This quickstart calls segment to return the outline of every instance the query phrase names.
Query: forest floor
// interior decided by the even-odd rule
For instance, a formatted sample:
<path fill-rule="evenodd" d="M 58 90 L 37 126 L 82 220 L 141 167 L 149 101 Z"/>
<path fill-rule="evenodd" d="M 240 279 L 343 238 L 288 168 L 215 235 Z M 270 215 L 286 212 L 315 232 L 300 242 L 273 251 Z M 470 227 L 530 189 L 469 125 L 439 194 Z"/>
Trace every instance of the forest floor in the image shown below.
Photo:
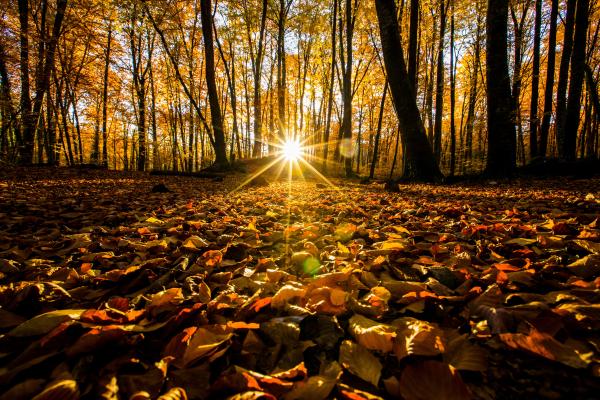
<path fill-rule="evenodd" d="M 334 181 L 336 188 L 317 181 L 278 181 L 233 191 L 245 178 L 241 175 L 229 176 L 222 182 L 192 178 L 103 171 L 38 168 L 0 171 L 0 390 L 0 399 L 92 399 L 185 399 L 223 398 L 252 399 L 370 399 L 381 398 L 436 399 L 595 398 L 600 386 L 600 179 L 523 180 L 459 185 L 401 185 L 399 193 L 386 193 L 381 186 Z M 161 182 L 170 192 L 151 192 Z"/>

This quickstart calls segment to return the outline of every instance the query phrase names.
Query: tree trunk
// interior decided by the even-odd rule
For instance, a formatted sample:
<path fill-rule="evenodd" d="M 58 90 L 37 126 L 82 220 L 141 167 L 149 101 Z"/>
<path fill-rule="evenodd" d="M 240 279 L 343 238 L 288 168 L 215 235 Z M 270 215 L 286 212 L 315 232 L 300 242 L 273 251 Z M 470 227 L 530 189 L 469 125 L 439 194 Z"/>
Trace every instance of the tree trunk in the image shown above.
<path fill-rule="evenodd" d="M 107 149 L 108 143 L 107 120 L 107 111 L 108 89 L 108 79 L 110 64 L 110 55 L 112 40 L 112 21 L 110 21 L 108 26 L 107 45 L 105 55 L 105 61 L 103 79 L 102 106 L 102 165 L 106 167 L 108 166 L 108 154 Z"/>
<path fill-rule="evenodd" d="M 419 0 L 411 0 L 410 7 L 410 25 L 408 59 L 408 75 L 416 97 L 417 89 L 417 68 L 418 50 L 417 52 L 419 13 Z"/>
<path fill-rule="evenodd" d="M 28 45 L 28 0 L 19 0 L 19 5 L 21 45 L 21 63 L 22 93 L 21 104 L 23 115 L 23 144 L 21 156 L 21 163 L 26 164 L 31 164 L 33 157 L 34 139 L 41 110 L 44 96 L 48 90 L 51 72 L 54 67 L 55 52 L 63 21 L 67 5 L 67 0 L 57 0 L 56 9 L 53 26 L 52 34 L 46 46 L 44 59 L 38 64 L 44 68 L 39 68 L 36 72 L 36 86 L 35 97 L 33 103 L 33 109 L 31 109 L 31 100 L 29 96 L 29 59 L 28 54 L 29 50 Z"/>
<path fill-rule="evenodd" d="M 441 178 L 441 173 L 437 164 L 430 145 L 427 139 L 425 131 L 407 73 L 396 15 L 396 8 L 394 0 L 375 0 L 385 65 L 390 88 L 400 126 L 401 138 L 406 147 L 406 162 L 403 173 L 404 178 L 419 180 L 437 180 Z"/>
<path fill-rule="evenodd" d="M 261 90 L 261 81 L 263 57 L 264 42 L 267 10 L 268 4 L 267 0 L 263 0 L 262 5 L 260 28 L 257 54 L 253 66 L 254 84 L 253 97 L 254 119 L 254 144 L 252 153 L 253 157 L 260 157 L 263 143 L 262 142 L 262 111 L 260 94 Z"/>
<path fill-rule="evenodd" d="M 336 27 L 338 4 L 338 0 L 333 0 L 331 28 L 332 29 L 331 36 L 331 62 L 328 95 L 327 112 L 325 129 L 323 143 L 323 151 L 322 170 L 325 172 L 327 168 L 327 160 L 328 156 L 331 121 L 333 102 L 333 90 L 335 82 L 336 60 Z"/>
<path fill-rule="evenodd" d="M 373 179 L 374 177 L 375 168 L 377 164 L 377 160 L 379 155 L 379 145 L 381 133 L 382 124 L 385 102 L 389 84 L 386 78 L 386 80 L 380 105 L 377 125 L 377 129 L 374 141 L 373 153 L 370 168 L 369 179 Z"/>
<path fill-rule="evenodd" d="M 20 106 L 22 115 L 21 119 L 22 143 L 19 144 L 20 150 L 20 162 L 23 164 L 31 164 L 33 155 L 33 138 L 36 120 L 31 111 L 31 103 L 29 79 L 29 9 L 28 0 L 18 0 L 20 28 L 20 79 L 21 83 Z"/>
<path fill-rule="evenodd" d="M 488 7 L 486 19 L 487 32 L 486 37 L 486 56 L 487 68 L 486 72 L 487 88 L 487 98 L 488 154 L 485 174 L 492 177 L 507 177 L 512 176 L 516 165 L 516 147 L 515 128 L 512 110 L 511 92 L 507 58 L 507 36 L 508 8 L 509 0 L 488 0 Z"/>
<path fill-rule="evenodd" d="M 226 149 L 221 111 L 218 96 L 215 79 L 214 53 L 213 46 L 212 18 L 211 9 L 211 0 L 201 0 L 201 18 L 205 52 L 205 74 L 211 114 L 211 120 L 215 144 L 214 148 L 216 157 L 215 164 L 216 168 L 224 168 L 229 165 L 226 154 Z"/>
<path fill-rule="evenodd" d="M 345 176 L 352 176 L 352 160 L 353 156 L 352 147 L 352 72 L 353 52 L 352 45 L 354 30 L 355 10 L 353 10 L 352 0 L 346 0 L 345 5 L 345 60 L 344 60 L 343 46 L 339 46 L 342 51 L 342 92 L 343 112 L 342 123 L 340 128 L 342 140 L 340 144 L 341 154 L 344 158 Z"/>
<path fill-rule="evenodd" d="M 444 86 L 444 40 L 446 24 L 446 0 L 439 0 L 440 8 L 440 32 L 438 49 L 437 64 L 436 89 L 435 112 L 435 116 L 433 142 L 433 147 L 436 160 L 439 164 L 441 157 L 441 146 L 442 126 L 443 108 Z"/>
<path fill-rule="evenodd" d="M 473 67 L 469 95 L 467 116 L 465 132 L 465 147 L 464 161 L 472 161 L 473 151 L 473 135 L 475 120 L 475 109 L 478 91 L 478 83 L 480 64 L 481 36 L 481 20 L 478 12 L 477 27 L 473 63 Z"/>
<path fill-rule="evenodd" d="M 538 116 L 539 86 L 540 60 L 541 25 L 541 21 L 542 17 L 541 12 L 542 0 L 535 0 L 534 40 L 533 55 L 533 61 L 532 82 L 529 125 L 530 145 L 530 158 L 533 159 L 538 156 L 538 145 L 537 134 L 539 121 Z"/>
<path fill-rule="evenodd" d="M 558 0 L 551 0 L 551 7 L 550 22 L 548 46 L 547 72 L 544 99 L 544 107 L 540 133 L 539 156 L 546 157 L 549 130 L 552 113 L 554 86 L 555 67 L 556 51 L 555 53 L 557 27 L 558 5 Z"/>
<path fill-rule="evenodd" d="M 556 131 L 556 138 L 559 156 L 563 157 L 565 154 L 566 141 L 565 126 L 567 107 L 567 91 L 569 75 L 569 68 L 573 46 L 573 35 L 576 7 L 577 0 L 567 0 L 567 11 L 565 24 L 563 48 L 559 70 L 558 86 L 557 91 L 557 106 L 555 127 Z"/>
<path fill-rule="evenodd" d="M 450 86 L 451 84 L 450 93 L 450 115 L 451 119 L 450 124 L 450 138 L 451 142 L 450 149 L 450 176 L 454 176 L 456 164 L 456 137 L 455 114 L 455 94 L 456 90 L 455 67 L 455 59 L 454 48 L 455 44 L 454 39 L 455 20 L 454 13 L 454 2 L 452 2 L 452 10 L 451 21 L 450 38 L 451 42 L 450 49 Z"/>
<path fill-rule="evenodd" d="M 586 47 L 589 12 L 589 0 L 578 0 L 575 25 L 574 42 L 573 51 L 571 61 L 571 68 L 568 100 L 563 142 L 562 153 L 559 153 L 559 157 L 568 161 L 573 161 L 576 157 L 576 144 L 581 111 L 581 98 L 586 57 Z"/>

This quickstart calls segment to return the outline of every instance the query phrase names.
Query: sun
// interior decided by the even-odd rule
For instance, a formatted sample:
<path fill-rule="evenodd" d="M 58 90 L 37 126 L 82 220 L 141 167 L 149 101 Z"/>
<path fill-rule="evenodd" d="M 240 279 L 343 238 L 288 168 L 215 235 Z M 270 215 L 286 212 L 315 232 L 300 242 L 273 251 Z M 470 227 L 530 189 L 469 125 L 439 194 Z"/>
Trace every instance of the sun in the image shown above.
<path fill-rule="evenodd" d="M 291 161 L 295 161 L 302 157 L 302 148 L 300 142 L 296 140 L 289 139 L 282 145 L 282 153 L 286 160 Z"/>

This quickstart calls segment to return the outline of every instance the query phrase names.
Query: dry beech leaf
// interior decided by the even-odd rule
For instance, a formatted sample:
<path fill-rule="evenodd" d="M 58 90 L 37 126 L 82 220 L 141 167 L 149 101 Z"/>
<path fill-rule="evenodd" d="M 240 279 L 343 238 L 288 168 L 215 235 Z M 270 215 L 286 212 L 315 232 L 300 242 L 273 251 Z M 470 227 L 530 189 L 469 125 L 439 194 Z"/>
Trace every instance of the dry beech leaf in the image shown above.
<path fill-rule="evenodd" d="M 174 387 L 176 388 L 172 388 L 164 394 L 158 397 L 157 400 L 187 400 L 188 398 L 186 391 L 184 389 L 179 387 Z"/>
<path fill-rule="evenodd" d="M 381 375 L 381 371 L 383 367 L 379 359 L 368 350 L 361 345 L 345 339 L 341 344 L 339 356 L 339 361 L 341 365 L 353 374 L 377 387 Z"/>
<path fill-rule="evenodd" d="M 66 309 L 62 310 L 58 310 L 42 314 L 20 324 L 8 333 L 10 336 L 21 337 L 41 335 L 49 332 L 64 322 L 72 320 L 76 320 L 87 310 L 83 309 Z"/>
<path fill-rule="evenodd" d="M 445 330 L 446 348 L 443 357 L 446 362 L 458 370 L 485 372 L 488 368 L 487 361 L 487 352 L 480 346 L 469 341 L 466 334 L 459 334 L 453 330 Z"/>
<path fill-rule="evenodd" d="M 508 346 L 512 348 L 521 350 L 541 356 L 550 360 L 557 361 L 574 368 L 586 368 L 592 360 L 590 356 L 594 353 L 588 353 L 582 354 L 573 348 L 559 342 L 551 336 L 532 328 L 528 334 L 518 333 L 508 333 L 500 334 L 500 339 Z"/>
<path fill-rule="evenodd" d="M 77 400 L 79 399 L 79 391 L 78 386 L 76 381 L 71 379 L 61 380 L 50 384 L 41 392 L 32 398 L 31 400 Z"/>
<path fill-rule="evenodd" d="M 276 309 L 283 308 L 291 300 L 295 298 L 303 298 L 306 294 L 306 289 L 290 285 L 286 285 L 277 291 L 277 293 L 271 298 L 271 307 Z"/>
<path fill-rule="evenodd" d="M 399 390 L 402 396 L 406 400 L 465 400 L 472 399 L 472 396 L 455 368 L 445 363 L 432 360 L 427 360 L 408 365 L 403 369 L 399 383 Z"/>
<path fill-rule="evenodd" d="M 219 333 L 202 327 L 197 329 L 190 339 L 182 358 L 182 363 L 185 367 L 189 365 L 203 357 L 208 355 L 232 337 L 232 333 Z"/>
<path fill-rule="evenodd" d="M 393 350 L 398 359 L 401 360 L 405 357 L 412 355 L 429 356 L 435 356 L 445 351 L 443 331 L 429 323 L 408 317 L 393 321 L 392 325 L 398 328 L 394 342 Z"/>
<path fill-rule="evenodd" d="M 297 382 L 291 391 L 286 394 L 282 399 L 289 400 L 323 400 L 329 397 L 331 392 L 335 386 L 342 372 L 340 365 L 335 361 L 326 365 L 318 375 L 312 376 L 304 381 Z"/>
<path fill-rule="evenodd" d="M 349 319 L 349 331 L 359 344 L 370 350 L 375 350 L 387 353 L 393 350 L 394 339 L 396 336 L 396 328 L 388 325 L 378 323 L 358 314 L 356 314 Z"/>

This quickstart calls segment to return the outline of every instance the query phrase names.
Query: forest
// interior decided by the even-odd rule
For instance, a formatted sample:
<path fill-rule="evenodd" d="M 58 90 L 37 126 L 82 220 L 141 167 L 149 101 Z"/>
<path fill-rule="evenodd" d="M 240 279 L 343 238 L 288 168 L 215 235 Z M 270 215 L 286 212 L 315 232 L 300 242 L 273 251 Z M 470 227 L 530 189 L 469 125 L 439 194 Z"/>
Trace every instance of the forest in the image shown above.
<path fill-rule="evenodd" d="M 0 0 L 0 400 L 348 399 L 591 399 L 600 392 L 600 2 L 581 0 Z"/>

